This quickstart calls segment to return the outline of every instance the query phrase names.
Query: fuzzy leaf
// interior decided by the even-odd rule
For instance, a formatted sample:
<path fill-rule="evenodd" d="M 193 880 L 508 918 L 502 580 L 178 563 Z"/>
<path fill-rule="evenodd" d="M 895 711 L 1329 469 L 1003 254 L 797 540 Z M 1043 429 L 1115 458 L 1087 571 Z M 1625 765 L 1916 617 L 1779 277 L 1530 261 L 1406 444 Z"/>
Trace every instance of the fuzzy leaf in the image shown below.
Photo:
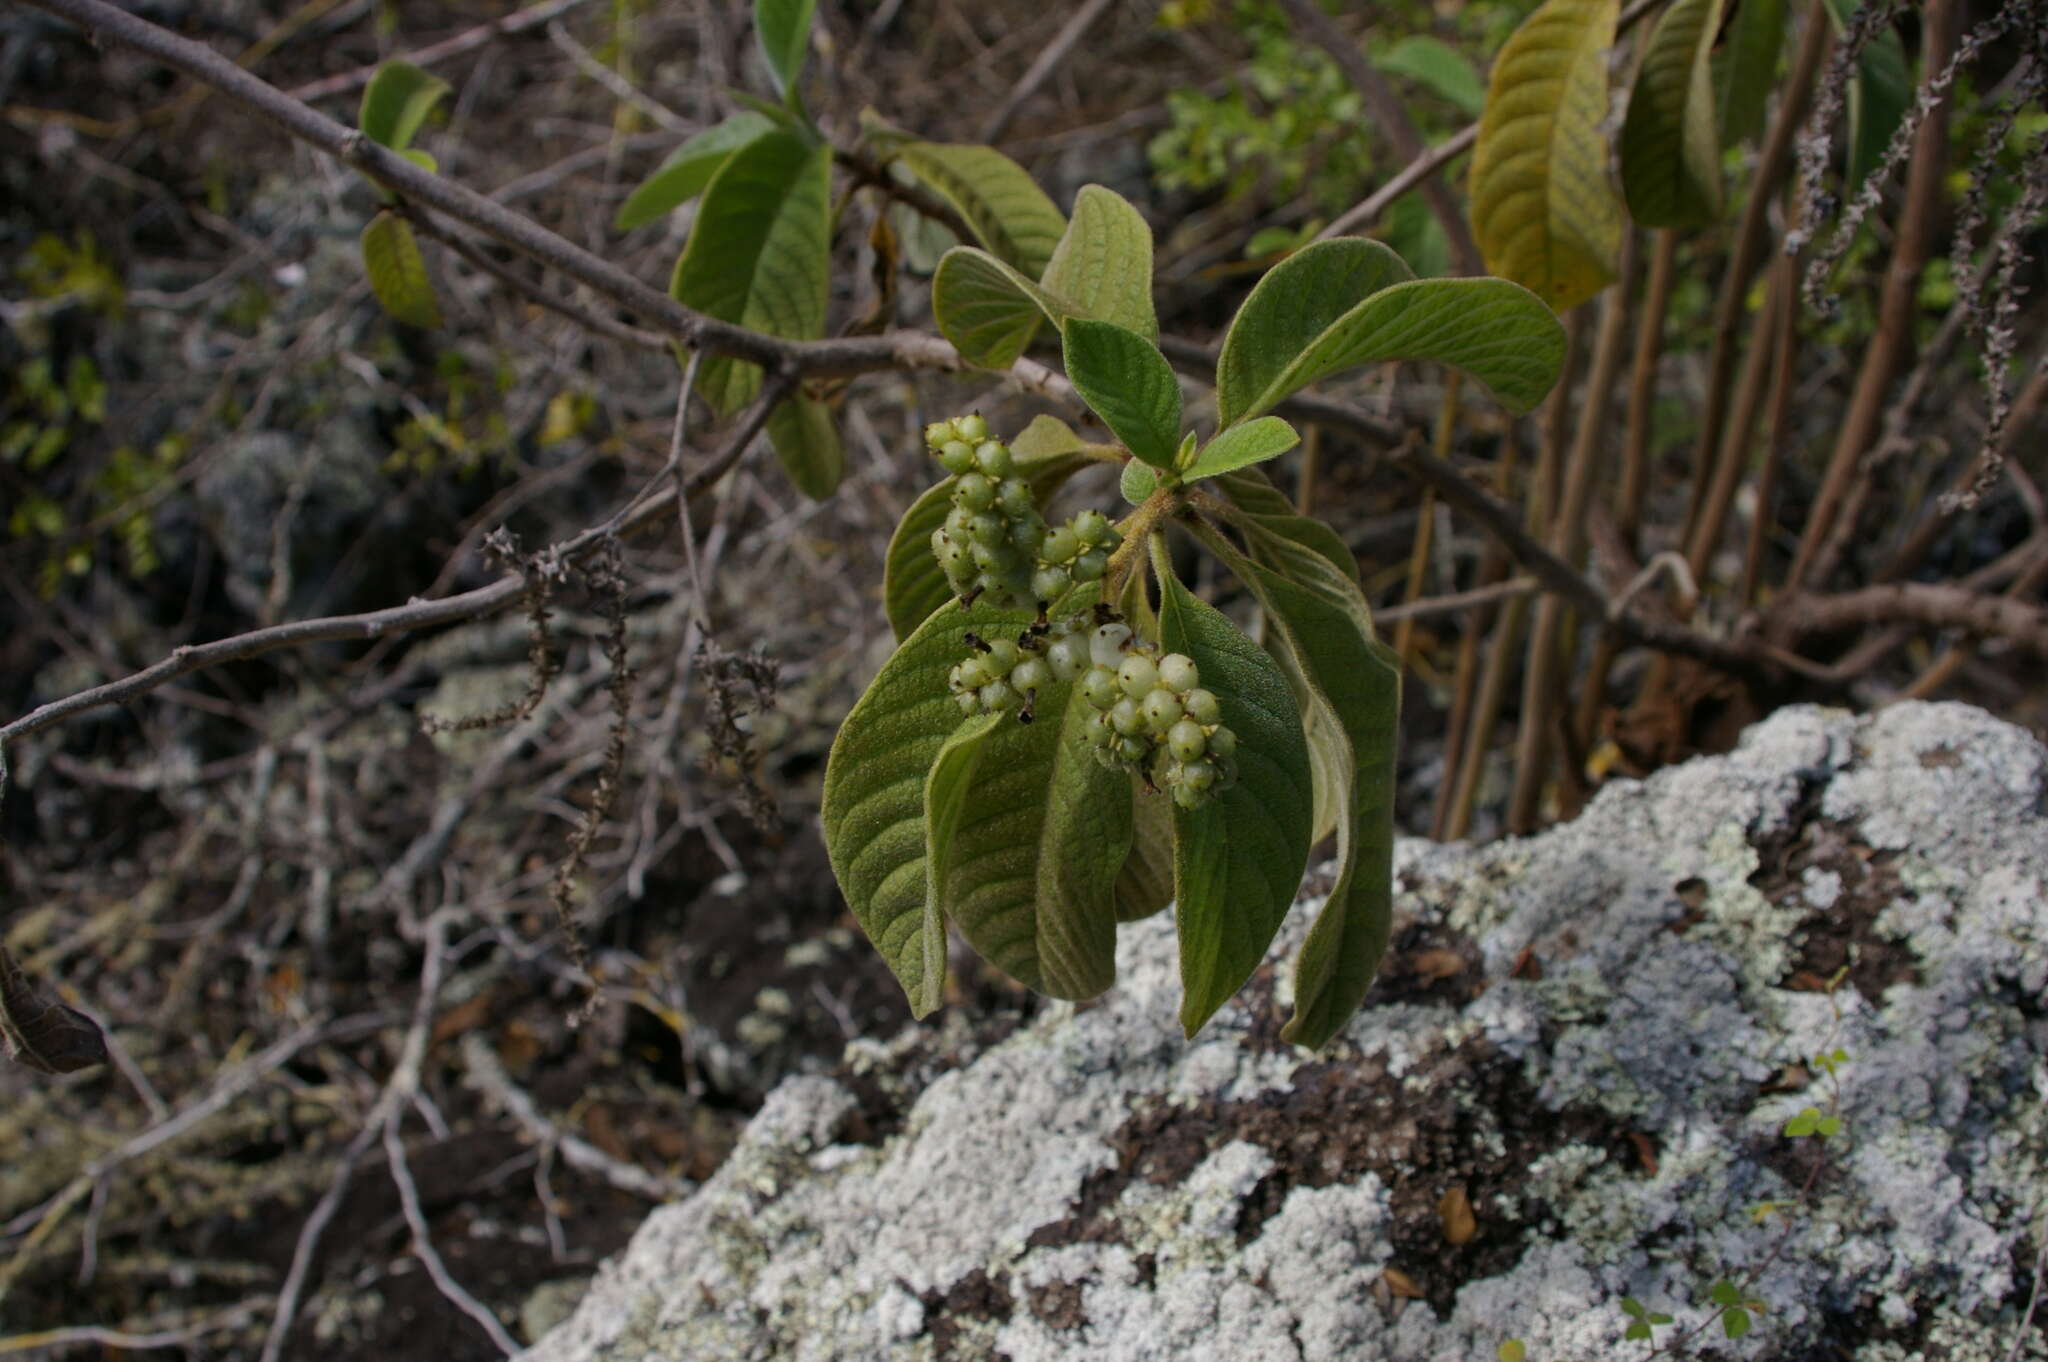
<path fill-rule="evenodd" d="M 1897 29 L 1887 22 L 1873 36 L 1859 57 L 1857 73 L 1848 90 L 1849 140 L 1845 193 L 1854 194 L 1867 176 L 1880 165 L 1889 142 L 1915 96 L 1908 62 Z M 1845 29 L 1859 6 L 1856 0 L 1827 0 L 1827 8 L 1838 29 Z"/>
<path fill-rule="evenodd" d="M 932 311 L 940 331 L 970 364 L 992 369 L 1006 369 L 1025 351 L 1043 318 L 1057 325 L 1080 310 L 1070 302 L 1051 295 L 1013 267 L 982 250 L 964 246 L 950 249 L 941 260 L 932 285 Z"/>
<path fill-rule="evenodd" d="M 702 192 L 733 153 L 777 127 L 775 123 L 758 112 L 742 111 L 688 139 L 625 200 L 614 219 L 615 230 L 629 230 L 657 220 Z"/>
<path fill-rule="evenodd" d="M 0 945 L 0 1054 L 43 1074 L 64 1074 L 105 1062 L 109 1054 L 99 1026 L 85 1015 L 53 999 L 38 981 L 23 971 L 4 945 Z"/>
<path fill-rule="evenodd" d="M 1508 40 L 1494 63 L 1471 170 L 1470 195 L 1474 234 L 1490 272 L 1527 287 L 1560 312 L 1592 296 L 1612 280 L 1620 240 L 1621 214 L 1606 175 L 1607 62 L 1617 19 L 1617 0 L 1547 0 Z"/>
<path fill-rule="evenodd" d="M 756 36 L 778 94 L 788 96 L 795 86 L 808 54 L 810 32 L 816 0 L 755 0 L 754 11 Z"/>
<path fill-rule="evenodd" d="M 710 316 L 787 339 L 813 339 L 823 335 L 829 286 L 830 223 L 829 218 L 830 151 L 780 129 L 765 133 L 732 153 L 712 178 L 670 282 L 672 297 Z M 729 414 L 751 400 L 760 387 L 759 366 L 721 357 L 705 360 L 697 387 L 720 414 Z"/>
<path fill-rule="evenodd" d="M 1290 424 L 1281 418 L 1268 416 L 1226 429 L 1209 442 L 1184 473 L 1184 481 L 1191 482 L 1208 478 L 1275 458 L 1299 443 L 1299 435 Z"/>
<path fill-rule="evenodd" d="M 766 429 L 784 472 L 801 493 L 813 500 L 824 500 L 836 490 L 844 474 L 844 449 L 838 429 L 828 405 L 806 395 L 796 395 L 778 404 L 768 418 Z"/>
<path fill-rule="evenodd" d="M 1157 489 L 1159 476 L 1157 469 L 1136 459 L 1125 461 L 1119 477 L 1119 491 L 1124 500 L 1133 506 L 1141 504 Z"/>
<path fill-rule="evenodd" d="M 1763 130 L 1768 93 L 1776 78 L 1785 33 L 1786 0 L 1737 0 L 1735 12 L 1728 26 L 1728 37 L 1714 56 L 1715 104 L 1720 123 L 1719 138 L 1722 148 L 1758 138 Z"/>
<path fill-rule="evenodd" d="M 1190 1038 L 1244 983 L 1263 958 L 1299 888 L 1308 856 L 1312 811 L 1311 775 L 1299 710 L 1279 666 L 1216 610 L 1193 597 L 1161 562 L 1163 646 L 1194 658 L 1205 686 L 1218 696 L 1224 722 L 1238 734 L 1239 781 L 1194 811 L 1175 808 L 1175 898 L 1184 996 L 1179 1019 Z"/>
<path fill-rule="evenodd" d="M 405 324 L 428 330 L 440 326 L 441 319 L 435 293 L 423 258 L 410 225 L 391 211 L 382 211 L 364 228 L 360 243 L 367 279 L 376 298 L 390 316 Z"/>
<path fill-rule="evenodd" d="M 1719 219 L 1723 204 L 1719 118 L 1716 112 L 1711 53 L 1720 25 L 1723 0 L 1677 0 L 1658 21 L 1650 37 L 1631 94 L 1620 143 L 1623 188 L 1630 213 L 1639 225 L 1656 228 L 1699 227 Z"/>
<path fill-rule="evenodd" d="M 1453 47 L 1429 35 L 1415 34 L 1403 38 L 1375 60 L 1375 64 L 1385 73 L 1406 77 L 1451 103 L 1468 115 L 1476 117 L 1483 111 L 1486 91 L 1483 83 L 1469 61 Z"/>
<path fill-rule="evenodd" d="M 972 782 L 984 749 L 984 740 L 1002 719 L 1001 715 L 985 714 L 968 718 L 943 742 L 926 777 L 924 795 L 925 825 L 925 896 L 915 949 L 905 954 L 916 960 L 920 968 L 915 984 L 904 981 L 914 1016 L 922 1018 L 942 1002 L 946 967 L 946 925 L 940 906 L 940 859 L 970 807 Z"/>
<path fill-rule="evenodd" d="M 1137 788 L 1137 778 L 1133 775 L 1134 819 L 1133 842 L 1115 885 L 1116 911 L 1119 922 L 1137 921 L 1151 916 L 1169 904 L 1173 895 L 1174 847 L 1173 805 L 1169 797 L 1157 792 L 1147 793 Z"/>
<path fill-rule="evenodd" d="M 1303 350 L 1361 301 L 1391 285 L 1414 278 L 1401 258 L 1381 243 L 1364 238 L 1346 237 L 1308 245 L 1268 271 L 1253 289 L 1230 324 L 1219 355 L 1217 393 L 1219 426 L 1227 427 L 1255 413 L 1253 401 L 1271 389 Z"/>
<path fill-rule="evenodd" d="M 1153 342 L 1159 334 L 1152 296 L 1153 242 L 1150 226 L 1130 203 L 1112 191 L 1094 184 L 1083 186 L 1076 198 L 1072 216 L 1039 281 L 1048 292 L 1072 301 L 1082 314 L 1125 327 Z"/>
<path fill-rule="evenodd" d="M 967 633 L 993 636 L 1020 631 L 1031 623 L 1032 612 L 986 608 L 934 613 L 888 660 L 842 724 L 827 761 L 821 818 L 833 872 L 857 921 L 904 988 L 914 1008 L 932 1002 L 927 983 L 933 967 L 923 954 L 930 939 L 928 909 L 925 793 L 930 772 L 946 740 L 961 724 L 960 712 L 947 687 L 948 672 L 968 653 Z"/>
<path fill-rule="evenodd" d="M 1034 281 L 1042 275 L 1068 225 L 1064 216 L 1022 167 L 989 146 L 911 141 L 901 147 L 897 158 L 959 213 L 984 248 Z"/>
<path fill-rule="evenodd" d="M 393 60 L 380 66 L 364 90 L 359 111 L 359 128 L 368 138 L 393 151 L 404 151 L 434 107 L 452 88 L 446 81 L 410 63 Z"/>
<path fill-rule="evenodd" d="M 1063 349 L 1068 378 L 1091 408 L 1135 456 L 1158 469 L 1170 469 L 1180 442 L 1182 398 L 1178 382 L 1164 357 L 1150 340 L 1114 323 L 1072 317 L 1063 328 Z"/>
<path fill-rule="evenodd" d="M 1259 469 L 1250 468 L 1223 475 L 1215 484 L 1238 510 L 1252 557 L 1304 585 L 1327 592 L 1333 601 L 1347 602 L 1359 578 L 1356 560 L 1343 539 L 1322 520 L 1301 514 Z"/>

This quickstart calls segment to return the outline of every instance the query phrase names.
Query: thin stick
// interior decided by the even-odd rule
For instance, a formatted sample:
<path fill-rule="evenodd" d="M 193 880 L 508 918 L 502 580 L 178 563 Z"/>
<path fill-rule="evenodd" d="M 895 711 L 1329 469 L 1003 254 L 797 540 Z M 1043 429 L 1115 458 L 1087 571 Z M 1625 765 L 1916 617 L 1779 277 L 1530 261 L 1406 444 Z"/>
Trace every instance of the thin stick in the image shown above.
<path fill-rule="evenodd" d="M 998 142 L 1023 105 L 1064 61 L 1069 53 L 1108 10 L 1112 8 L 1117 0 L 1089 0 L 1060 29 L 1018 80 L 1005 100 L 984 123 L 979 135 L 979 141 L 991 144 Z"/>
<path fill-rule="evenodd" d="M 417 1188 L 404 1153 L 395 1116 L 383 1124 L 383 1144 L 390 1173 L 399 1191 L 404 1217 L 411 1232 L 411 1248 L 442 1295 L 477 1323 L 505 1357 L 514 1357 L 523 1350 L 510 1336 L 492 1312 L 459 1284 L 434 1247 Z"/>
<path fill-rule="evenodd" d="M 396 58 L 416 66 L 429 67 L 482 46 L 498 37 L 511 35 L 542 25 L 586 4 L 590 0 L 550 0 L 471 29 L 441 42 L 401 54 Z M 291 98 L 307 103 L 355 91 L 367 85 L 382 62 L 301 85 L 288 92 Z"/>

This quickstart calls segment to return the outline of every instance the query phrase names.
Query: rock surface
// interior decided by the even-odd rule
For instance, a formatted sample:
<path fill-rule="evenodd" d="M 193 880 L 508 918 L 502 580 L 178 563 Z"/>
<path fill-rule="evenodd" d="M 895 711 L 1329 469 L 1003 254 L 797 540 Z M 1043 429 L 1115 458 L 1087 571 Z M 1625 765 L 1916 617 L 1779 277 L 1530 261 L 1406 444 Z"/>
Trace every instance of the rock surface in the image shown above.
<path fill-rule="evenodd" d="M 791 1079 L 774 1093 L 722 1170 L 691 1199 L 657 1212 L 531 1361 L 733 1359 L 1490 1359 L 1513 1336 L 1536 1362 L 1647 1354 L 1624 1338 L 1623 1296 L 1675 1317 L 1696 1358 L 2048 1359 L 2044 1315 L 2019 1338 L 2048 1216 L 2048 756 L 2028 734 L 1960 705 L 1902 705 L 1868 718 L 1798 707 L 1759 725 L 1736 752 L 1609 788 L 1570 826 L 1481 849 L 1403 844 L 1396 945 L 1366 1010 L 1328 1051 L 1310 1056 L 1279 1043 L 1287 976 L 1270 962 L 1191 1044 L 1180 1039 L 1171 922 L 1157 918 L 1122 934 L 1119 986 L 1095 1007 L 1055 1012 L 951 1069 L 936 1028 L 851 1047 L 839 1074 Z M 1722 1278 L 1758 1304 L 1749 1336 L 1730 1342 L 1704 1302 Z M 1786 1137 L 1785 1122 L 1809 1105 L 1843 1122 L 1833 1139 Z M 1845 1053 L 1833 1077 L 1813 1056 Z"/>

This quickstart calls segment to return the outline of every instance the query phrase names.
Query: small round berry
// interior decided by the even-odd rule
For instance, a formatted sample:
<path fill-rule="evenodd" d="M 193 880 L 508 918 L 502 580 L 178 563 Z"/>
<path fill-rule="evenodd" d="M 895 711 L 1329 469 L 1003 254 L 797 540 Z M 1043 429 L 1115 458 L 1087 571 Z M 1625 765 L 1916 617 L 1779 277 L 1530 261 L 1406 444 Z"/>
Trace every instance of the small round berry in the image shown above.
<path fill-rule="evenodd" d="M 1131 627 L 1120 622 L 1110 622 L 1098 626 L 1091 635 L 1090 644 L 1091 661 L 1098 666 L 1112 671 L 1121 665 L 1125 648 L 1132 635 Z"/>
<path fill-rule="evenodd" d="M 1099 580 L 1107 573 L 1108 557 L 1102 550 L 1097 549 L 1081 553 L 1072 563 L 1071 572 L 1076 581 L 1087 582 Z"/>
<path fill-rule="evenodd" d="M 927 425 L 924 432 L 925 441 L 930 448 L 936 451 L 957 438 L 956 423 L 952 420 L 942 420 Z"/>
<path fill-rule="evenodd" d="M 954 666 L 950 676 L 951 685 L 959 689 L 976 691 L 997 677 L 980 657 L 971 657 Z"/>
<path fill-rule="evenodd" d="M 964 716 L 972 717 L 980 712 L 980 702 L 977 694 L 972 691 L 960 691 L 955 694 L 954 699 Z"/>
<path fill-rule="evenodd" d="M 1183 719 L 1171 725 L 1167 733 L 1167 744 L 1174 756 L 1184 762 L 1202 757 L 1207 749 L 1208 739 L 1199 725 L 1187 719 Z"/>
<path fill-rule="evenodd" d="M 1021 697 L 1007 681 L 995 680 L 980 689 L 979 696 L 982 707 L 986 710 L 1001 713 L 1016 708 L 1021 702 Z"/>
<path fill-rule="evenodd" d="M 1024 517 L 1036 510 L 1035 503 L 1029 484 L 1020 478 L 1008 477 L 1000 482 L 997 492 L 997 501 L 1006 515 L 1018 518 Z M 987 448 L 1001 446 L 983 446 Z"/>
<path fill-rule="evenodd" d="M 1135 700 L 1141 700 L 1153 690 L 1157 683 L 1157 667 L 1151 658 L 1135 652 L 1125 658 L 1120 665 L 1118 675 L 1119 683 L 1125 694 Z"/>
<path fill-rule="evenodd" d="M 1005 445 L 997 441 L 987 439 L 973 449 L 973 462 L 980 471 L 993 479 L 1002 479 L 1009 476 L 1014 466 L 1014 460 L 1011 450 Z"/>
<path fill-rule="evenodd" d="M 1238 778 L 1238 766 L 1234 760 L 1220 759 L 1215 762 L 1218 774 L 1217 779 L 1218 788 L 1227 788 L 1235 784 Z"/>
<path fill-rule="evenodd" d="M 1031 694 L 1051 684 L 1053 674 L 1047 662 L 1038 658 L 1026 658 L 1018 663 L 1010 673 L 1009 681 L 1013 688 L 1025 694 Z"/>
<path fill-rule="evenodd" d="M 1181 787 L 1201 792 L 1209 790 L 1216 782 L 1218 773 L 1216 767 L 1206 760 L 1185 761 L 1180 769 L 1179 783 Z"/>
<path fill-rule="evenodd" d="M 1117 700 L 1109 712 L 1111 724 L 1121 736 L 1135 737 L 1144 731 L 1145 726 L 1143 717 L 1135 701 L 1126 696 Z"/>
<path fill-rule="evenodd" d="M 1196 664 L 1186 654 L 1170 653 L 1159 661 L 1159 679 L 1161 684 L 1177 695 L 1184 695 L 1199 685 L 1199 673 Z"/>
<path fill-rule="evenodd" d="M 1090 704 L 1099 710 L 1107 711 L 1122 697 L 1115 673 L 1107 667 L 1097 666 L 1091 668 L 1083 678 L 1081 684 L 1083 693 Z"/>
<path fill-rule="evenodd" d="M 1089 717 L 1084 726 L 1084 736 L 1090 745 L 1099 749 L 1111 749 L 1117 741 L 1117 736 L 1106 712 L 1097 712 Z"/>
<path fill-rule="evenodd" d="M 1142 762 L 1148 751 L 1148 744 L 1140 738 L 1126 736 L 1118 738 L 1115 750 L 1117 756 L 1123 764 L 1135 768 Z"/>
<path fill-rule="evenodd" d="M 1156 735 L 1165 734 L 1181 721 L 1182 706 L 1178 698 L 1169 691 L 1162 689 L 1154 689 L 1144 696 L 1140 705 L 1148 730 Z"/>
<path fill-rule="evenodd" d="M 1087 510 L 1078 514 L 1071 523 L 1078 540 L 1090 547 L 1100 545 L 1111 531 L 1110 523 L 1101 512 L 1093 510 Z"/>
<path fill-rule="evenodd" d="M 1195 688 L 1182 695 L 1182 703 L 1189 718 L 1204 726 L 1216 724 L 1221 720 L 1220 706 L 1213 692 L 1202 688 Z"/>
<path fill-rule="evenodd" d="M 1046 652 L 1046 661 L 1054 676 L 1061 681 L 1071 681 L 1081 674 L 1088 664 L 1085 642 L 1074 636 L 1070 635 L 1055 639 Z"/>
<path fill-rule="evenodd" d="M 1175 803 L 1183 809 L 1191 811 L 1199 807 L 1206 802 L 1206 794 L 1195 790 L 1183 783 L 1173 785 L 1173 796 Z"/>
<path fill-rule="evenodd" d="M 1007 522 L 993 512 L 984 511 L 971 516 L 966 537 L 974 544 L 992 548 L 1003 545 L 1007 537 Z"/>
<path fill-rule="evenodd" d="M 937 450 L 937 457 L 947 472 L 958 475 L 972 471 L 974 467 L 973 448 L 963 442 L 955 440 L 946 443 Z"/>
<path fill-rule="evenodd" d="M 1042 545 L 1042 555 L 1046 561 L 1054 563 L 1066 563 L 1080 551 L 1080 540 L 1070 526 L 1060 526 L 1049 531 Z"/>
<path fill-rule="evenodd" d="M 960 476 L 953 493 L 955 503 L 975 511 L 986 511 L 996 500 L 996 486 L 988 477 L 976 472 L 968 472 Z"/>
<path fill-rule="evenodd" d="M 984 418 L 978 412 L 955 418 L 953 423 L 958 436 L 961 440 L 977 444 L 988 438 L 988 428 Z"/>
<path fill-rule="evenodd" d="M 1032 576 L 1031 591 L 1034 599 L 1046 602 L 1054 601 L 1064 594 L 1071 584 L 1070 574 L 1065 568 L 1049 565 L 1038 567 Z"/>
<path fill-rule="evenodd" d="M 976 518 L 973 512 L 962 506 L 955 504 L 949 512 L 943 528 L 957 542 L 965 542 L 972 539 L 972 531 Z"/>
<path fill-rule="evenodd" d="M 1034 560 L 1038 558 L 1044 532 L 1043 520 L 1027 510 L 1027 514 L 1009 520 L 1008 536 L 1012 544 L 1025 551 Z"/>
<path fill-rule="evenodd" d="M 1007 675 L 1017 664 L 1020 657 L 1020 650 L 1015 642 L 1007 638 L 998 638 L 991 641 L 985 651 L 981 653 L 981 661 L 997 676 Z"/>
<path fill-rule="evenodd" d="M 1237 736 L 1234 731 L 1226 726 L 1219 725 L 1207 735 L 1208 754 L 1220 761 L 1226 761 L 1233 756 L 1237 748 Z"/>

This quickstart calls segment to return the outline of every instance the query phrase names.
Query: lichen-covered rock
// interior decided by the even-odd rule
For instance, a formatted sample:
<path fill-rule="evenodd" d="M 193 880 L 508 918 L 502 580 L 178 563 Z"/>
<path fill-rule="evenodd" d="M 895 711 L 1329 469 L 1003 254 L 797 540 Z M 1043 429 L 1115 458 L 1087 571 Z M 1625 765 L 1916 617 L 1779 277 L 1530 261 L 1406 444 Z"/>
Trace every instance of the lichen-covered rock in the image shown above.
<path fill-rule="evenodd" d="M 1961 706 L 1903 705 L 1866 719 L 1806 707 L 1778 713 L 1733 753 L 1608 790 L 1571 826 L 1482 849 L 1403 844 L 1398 939 L 1366 1010 L 1328 1052 L 1309 1056 L 1277 1041 L 1287 983 L 1271 965 L 1190 1044 L 1178 1036 L 1171 923 L 1125 930 L 1119 987 L 1094 1008 L 1061 1010 L 930 1082 L 897 1080 L 918 1039 L 856 1044 L 840 1078 L 795 1078 L 775 1092 L 726 1166 L 691 1200 L 658 1212 L 532 1361 L 734 1359 L 1488 1359 L 1511 1336 L 1537 1361 L 1624 1356 L 1622 1297 L 1674 1317 L 1691 1356 L 1769 1359 L 2048 1358 L 2041 1324 L 2019 1339 L 2048 1200 L 2048 752 L 2022 731 Z M 1755 1304 L 1750 1335 L 1729 1341 L 1706 1301 L 1723 1279 Z M 1833 1138 L 1785 1136 L 1786 1120 L 1810 1105 L 1843 1123 Z"/>

